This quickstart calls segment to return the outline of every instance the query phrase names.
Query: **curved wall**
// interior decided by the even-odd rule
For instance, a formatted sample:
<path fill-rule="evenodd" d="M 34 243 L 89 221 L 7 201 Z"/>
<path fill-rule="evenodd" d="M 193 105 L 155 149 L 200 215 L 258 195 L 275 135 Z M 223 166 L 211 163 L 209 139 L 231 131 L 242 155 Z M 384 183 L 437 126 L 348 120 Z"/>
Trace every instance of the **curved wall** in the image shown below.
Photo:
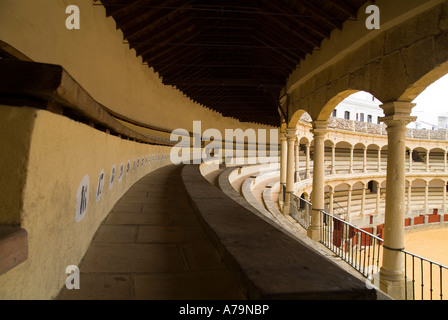
<path fill-rule="evenodd" d="M 140 143 L 118 138 L 62 116 L 43 110 L 38 110 L 33 108 L 0 106 L 1 127 L 13 117 L 30 120 L 22 123 L 22 136 L 14 139 L 1 135 L 0 142 L 8 151 L 22 144 L 26 147 L 1 158 L 2 181 L 16 181 L 19 185 L 13 188 L 8 187 L 2 188 L 2 199 L 13 199 L 9 204 L 2 201 L 1 216 L 1 224 L 18 224 L 28 232 L 28 259 L 0 276 L 0 299 L 50 299 L 55 297 L 67 279 L 66 267 L 70 265 L 78 265 L 99 225 L 104 220 L 115 204 L 135 182 L 157 168 L 170 164 L 169 154 L 170 148 Z M 86 210 L 81 214 L 80 193 L 84 181 L 88 181 L 88 190 L 85 194 L 83 206 Z M 101 171 L 104 170 L 103 190 L 99 198 L 97 194 Z M 20 179 L 15 175 L 18 162 L 26 174 Z M 120 178 L 120 168 L 123 163 L 123 173 Z M 112 184 L 112 171 L 114 167 L 115 172 Z M 6 211 L 12 216 L 3 216 Z M 20 200 L 20 206 L 17 205 L 16 200 Z M 130 165 L 126 173 L 128 160 Z"/>

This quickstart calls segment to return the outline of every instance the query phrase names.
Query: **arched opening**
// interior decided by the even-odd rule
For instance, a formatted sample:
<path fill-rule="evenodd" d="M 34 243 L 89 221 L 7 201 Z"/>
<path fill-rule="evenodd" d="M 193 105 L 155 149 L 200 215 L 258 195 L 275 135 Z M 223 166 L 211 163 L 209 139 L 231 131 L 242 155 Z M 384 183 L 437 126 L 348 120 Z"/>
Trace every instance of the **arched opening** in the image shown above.
<path fill-rule="evenodd" d="M 378 159 L 381 151 L 381 147 L 379 145 L 375 144 L 371 144 L 367 146 L 367 172 L 378 172 L 379 167 L 380 167 Z"/>
<path fill-rule="evenodd" d="M 324 144 L 325 148 L 325 159 L 324 164 L 325 170 L 325 174 L 334 174 L 336 173 L 335 160 L 336 155 L 335 144 L 332 140 L 325 140 Z"/>
<path fill-rule="evenodd" d="M 429 151 L 429 159 L 428 157 L 429 163 L 429 171 L 432 172 L 443 172 L 445 171 L 446 161 L 446 150 L 445 150 L 441 148 L 434 148 L 430 150 Z"/>
<path fill-rule="evenodd" d="M 335 168 L 335 170 L 337 174 L 346 173 L 350 173 L 351 155 L 353 146 L 349 142 L 343 141 L 339 141 L 341 142 L 336 143 Z"/>
<path fill-rule="evenodd" d="M 316 118 L 316 120 L 327 120 L 331 118 L 333 114 L 337 117 L 332 117 L 335 118 L 342 118 L 346 115 L 344 114 L 339 114 L 339 113 L 338 109 L 336 112 L 334 111 L 337 106 L 348 97 L 353 94 L 359 91 L 357 90 L 346 90 L 342 92 L 341 92 L 328 101 L 324 107 L 322 109 L 319 114 Z"/>
<path fill-rule="evenodd" d="M 444 192 L 446 192 L 446 182 L 441 179 L 434 179 L 429 181 L 428 200 L 428 214 L 434 214 L 438 215 L 440 213 L 444 212 L 445 208 L 444 202 L 444 198 L 446 198 L 446 193 L 444 197 Z"/>
<path fill-rule="evenodd" d="M 412 198 L 410 204 L 410 215 L 415 216 L 426 214 L 427 199 L 427 195 L 429 184 L 425 179 L 416 179 L 412 181 L 411 188 L 411 192 Z"/>
<path fill-rule="evenodd" d="M 292 128 L 296 127 L 299 123 L 306 124 L 307 124 L 311 123 L 312 119 L 310 115 L 304 110 L 302 109 L 298 109 L 300 110 L 295 111 L 293 115 L 291 116 L 288 124 L 288 128 Z"/>
<path fill-rule="evenodd" d="M 300 179 L 307 179 L 311 177 L 311 171 L 310 173 L 312 163 L 311 162 L 310 156 L 311 150 L 310 151 L 311 145 L 311 144 L 310 140 L 306 137 L 299 137 L 300 139 L 298 140 L 299 148 L 298 152 L 299 162 L 299 175 Z"/>
<path fill-rule="evenodd" d="M 364 214 L 365 200 L 366 193 L 365 189 L 365 185 L 363 182 L 359 181 L 352 185 L 352 209 L 351 207 L 352 216 L 361 216 Z"/>
<path fill-rule="evenodd" d="M 375 124 L 380 124 L 380 118 L 384 116 L 382 109 L 380 108 L 381 102 L 371 94 L 367 92 L 363 91 L 359 91 L 352 94 L 347 97 L 336 106 L 333 111 L 331 117 L 336 118 L 355 121 L 360 123 Z"/>
<path fill-rule="evenodd" d="M 448 99 L 448 93 L 446 89 L 448 86 L 448 74 L 447 74 L 437 79 L 437 75 L 434 75 L 434 79 L 432 83 L 425 88 L 413 101 L 416 105 L 413 109 L 411 115 L 417 117 L 417 120 L 409 125 L 408 127 L 412 129 L 417 129 L 431 131 L 444 130 L 448 130 L 448 111 L 446 106 L 446 102 Z M 431 133 L 425 133 L 429 135 Z"/>
<path fill-rule="evenodd" d="M 366 146 L 362 143 L 358 143 L 354 145 L 353 156 L 353 172 L 356 173 L 362 173 L 366 171 L 367 169 L 367 161 Z"/>
<path fill-rule="evenodd" d="M 414 172 L 425 172 L 427 167 L 427 160 L 428 150 L 422 147 L 418 147 L 413 149 L 412 154 L 412 167 Z"/>
<path fill-rule="evenodd" d="M 334 215 L 344 220 L 349 221 L 351 212 L 351 196 L 352 188 L 350 184 L 344 183 L 340 183 L 334 187 L 334 196 L 333 201 L 334 211 Z"/>

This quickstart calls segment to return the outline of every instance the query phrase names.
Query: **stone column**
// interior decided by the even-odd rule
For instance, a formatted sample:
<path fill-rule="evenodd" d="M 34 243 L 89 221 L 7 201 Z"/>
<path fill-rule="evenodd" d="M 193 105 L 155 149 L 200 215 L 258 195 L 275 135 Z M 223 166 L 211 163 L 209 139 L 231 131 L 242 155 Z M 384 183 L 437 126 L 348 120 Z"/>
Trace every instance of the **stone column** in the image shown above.
<path fill-rule="evenodd" d="M 363 157 L 363 173 L 367 173 L 367 147 L 364 147 L 363 152 L 364 150 Z"/>
<path fill-rule="evenodd" d="M 381 186 L 380 182 L 377 182 L 377 189 L 376 206 L 376 213 L 379 214 L 380 204 L 381 190 Z"/>
<path fill-rule="evenodd" d="M 353 170 L 354 160 L 354 146 L 351 146 L 350 149 L 350 157 L 349 172 L 350 174 L 354 172 Z"/>
<path fill-rule="evenodd" d="M 299 182 L 301 180 L 300 177 L 300 161 L 299 157 L 300 153 L 300 145 L 298 139 L 296 139 L 294 147 L 295 153 L 295 182 Z"/>
<path fill-rule="evenodd" d="M 448 213 L 447 212 L 447 207 L 446 203 L 447 199 L 447 183 L 448 182 L 444 181 L 443 192 L 443 204 L 442 206 L 444 214 Z"/>
<path fill-rule="evenodd" d="M 447 167 L 448 169 L 447 162 L 447 152 L 444 152 L 444 172 L 447 172 Z"/>
<path fill-rule="evenodd" d="M 409 171 L 410 173 L 413 172 L 413 158 L 412 160 L 413 149 L 410 149 L 409 160 Z"/>
<path fill-rule="evenodd" d="M 416 117 L 410 117 L 412 107 L 416 105 L 408 102 L 390 102 L 381 106 L 386 116 L 380 120 L 387 124 L 388 141 L 387 178 L 387 185 L 385 219 L 383 254 L 383 262 L 380 272 L 380 289 L 394 297 L 401 300 L 404 296 L 404 255 L 401 250 L 404 250 L 404 230 L 405 208 L 405 175 L 406 153 L 406 126 L 411 122 L 416 120 Z"/>
<path fill-rule="evenodd" d="M 283 215 L 289 215 L 290 213 L 291 199 L 291 195 L 294 191 L 294 184 L 295 162 L 294 158 L 295 148 L 295 142 L 297 139 L 296 128 L 292 129 L 288 128 L 286 133 L 287 143 L 287 161 L 286 184 L 286 188 L 285 201 L 283 211 Z"/>
<path fill-rule="evenodd" d="M 378 151 L 378 172 L 382 172 L 381 163 L 381 147 Z"/>
<path fill-rule="evenodd" d="M 331 212 L 329 212 L 332 216 L 334 213 L 334 193 L 335 195 L 334 188 L 332 187 L 330 187 L 330 194 L 329 207 L 329 211 Z"/>
<path fill-rule="evenodd" d="M 429 172 L 430 170 L 430 152 L 431 151 L 427 150 L 426 155 L 426 172 Z"/>
<path fill-rule="evenodd" d="M 367 185 L 363 184 L 362 189 L 361 207 L 361 216 L 364 216 L 365 205 L 366 197 L 366 186 Z"/>
<path fill-rule="evenodd" d="M 348 191 L 347 208 L 347 213 L 348 221 L 350 224 L 351 220 L 351 214 L 352 196 L 352 192 L 353 190 L 352 186 L 349 186 Z"/>
<path fill-rule="evenodd" d="M 313 178 L 312 205 L 312 211 L 311 224 L 307 230 L 307 233 L 310 238 L 316 241 L 320 241 L 321 215 L 321 210 L 325 210 L 325 199 L 324 194 L 325 190 L 324 181 L 324 164 L 325 150 L 324 143 L 327 130 L 327 121 L 313 121 L 314 147 L 314 155 Z"/>
<path fill-rule="evenodd" d="M 412 195 L 412 181 L 409 181 L 408 190 L 408 207 L 407 205 L 408 209 L 408 215 L 411 211 L 411 207 Z"/>
<path fill-rule="evenodd" d="M 286 132 L 280 132 L 281 149 L 280 170 L 280 196 L 279 198 L 281 203 L 283 203 L 285 199 L 285 196 L 284 191 L 286 187 L 286 181 L 287 159 L 287 143 Z"/>
<path fill-rule="evenodd" d="M 425 191 L 424 208 L 424 214 L 428 214 L 428 208 L 429 192 L 429 183 L 427 180 L 425 183 Z"/>
<path fill-rule="evenodd" d="M 305 179 L 309 179 L 311 178 L 310 169 L 310 145 L 308 142 L 306 145 L 306 166 Z"/>
<path fill-rule="evenodd" d="M 331 174 L 336 174 L 336 152 L 335 150 L 336 148 L 334 144 L 332 147 L 332 165 Z"/>

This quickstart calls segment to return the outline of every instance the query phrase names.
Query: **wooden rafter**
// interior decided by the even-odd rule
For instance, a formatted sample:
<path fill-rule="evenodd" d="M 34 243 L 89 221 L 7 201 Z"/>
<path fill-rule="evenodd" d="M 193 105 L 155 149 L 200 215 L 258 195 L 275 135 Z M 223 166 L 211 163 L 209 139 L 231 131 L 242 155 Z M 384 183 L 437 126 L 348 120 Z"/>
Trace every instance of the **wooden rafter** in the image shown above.
<path fill-rule="evenodd" d="M 243 2 L 235 0 L 100 0 L 106 9 L 106 15 L 114 17 L 117 28 L 121 29 L 124 37 L 139 56 L 161 76 L 165 84 L 175 86 L 195 101 L 224 115 L 244 121 L 250 121 L 272 125 L 279 125 L 278 99 L 289 75 L 307 55 L 312 53 L 333 30 L 341 28 L 344 21 L 355 18 L 358 10 L 366 1 L 362 0 L 247 0 Z"/>

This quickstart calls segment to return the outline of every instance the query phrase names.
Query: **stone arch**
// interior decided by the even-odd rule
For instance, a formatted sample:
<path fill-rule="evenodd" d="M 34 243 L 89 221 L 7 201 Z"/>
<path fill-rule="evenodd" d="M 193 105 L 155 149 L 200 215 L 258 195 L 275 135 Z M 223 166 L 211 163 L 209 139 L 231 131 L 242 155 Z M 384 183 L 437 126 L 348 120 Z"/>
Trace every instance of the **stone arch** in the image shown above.
<path fill-rule="evenodd" d="M 448 2 L 423 5 L 417 3 L 414 13 L 406 16 L 399 9 L 390 7 L 391 16 L 386 18 L 387 22 L 382 23 L 381 29 L 376 32 L 367 34 L 360 33 L 352 46 L 339 48 L 330 46 L 324 50 L 314 59 L 306 59 L 292 74 L 285 90 L 293 103 L 308 112 L 314 120 L 327 120 L 335 106 L 346 97 L 355 92 L 360 91 L 369 92 L 384 103 L 396 101 L 412 102 L 427 86 L 448 72 L 448 22 Z M 312 67 L 318 58 L 326 66 L 315 71 Z M 349 27 L 362 29 L 362 21 Z M 344 54 L 339 54 L 341 50 L 345 50 Z"/>
<path fill-rule="evenodd" d="M 412 157 L 413 167 L 413 171 L 422 172 L 422 171 L 426 171 L 427 155 L 428 149 L 424 147 L 418 147 L 414 148 L 411 155 Z"/>
<path fill-rule="evenodd" d="M 429 86 L 447 74 L 448 74 L 448 46 L 444 45 L 445 46 L 440 45 L 441 52 L 432 52 L 432 54 L 439 55 L 445 55 L 445 61 L 439 65 L 433 62 L 431 66 L 433 69 L 424 74 L 413 83 L 403 92 L 399 98 L 400 101 L 406 101 L 411 102 L 414 100 Z M 444 37 L 446 42 L 448 42 L 448 32 L 444 32 L 446 33 L 441 36 Z M 428 50 L 431 50 L 432 45 L 428 43 Z M 433 55 L 430 60 L 437 59 Z M 412 67 L 417 68 L 416 65 Z M 418 60 L 417 62 L 422 60 Z M 422 59 L 422 57 L 419 58 Z"/>
<path fill-rule="evenodd" d="M 336 95 L 327 102 L 323 107 L 315 120 L 328 120 L 330 117 L 334 109 L 343 101 L 348 97 L 353 94 L 357 92 L 359 92 L 359 90 L 344 90 Z"/>
<path fill-rule="evenodd" d="M 299 142 L 301 144 L 309 144 L 311 143 L 310 139 L 307 138 L 309 137 L 304 136 L 302 137 L 300 137 Z"/>
<path fill-rule="evenodd" d="M 411 186 L 413 189 L 420 188 L 424 188 L 427 182 L 429 182 L 428 178 L 423 177 L 419 177 L 414 179 L 411 181 Z"/>
<path fill-rule="evenodd" d="M 363 172 L 364 166 L 364 150 L 366 149 L 366 145 L 361 142 L 357 142 L 353 147 L 353 153 L 354 161 L 353 166 L 354 172 L 359 172 L 357 173 Z"/>
<path fill-rule="evenodd" d="M 442 186 L 446 185 L 446 180 L 445 180 L 441 178 L 437 177 L 438 178 L 433 178 L 429 180 L 429 183 L 430 187 L 433 186 L 440 187 L 444 187 Z"/>
<path fill-rule="evenodd" d="M 294 112 L 290 118 L 288 123 L 288 127 L 291 128 L 293 128 L 297 126 L 302 117 L 306 114 L 307 114 L 307 111 L 303 109 L 301 109 L 294 111 Z"/>
<path fill-rule="evenodd" d="M 369 193 L 374 193 L 375 195 L 378 191 L 378 187 L 380 184 L 380 182 L 378 180 L 374 179 L 370 179 L 370 180 L 366 182 L 366 189 L 367 189 Z"/>
<path fill-rule="evenodd" d="M 428 153 L 429 159 L 429 163 L 430 171 L 435 172 L 444 172 L 445 170 L 445 165 L 444 161 L 446 160 L 446 150 L 440 147 L 429 148 L 429 155 Z"/>
<path fill-rule="evenodd" d="M 341 182 L 337 183 L 334 187 L 335 192 L 336 191 L 341 191 L 348 190 L 353 187 L 352 186 L 350 183 L 346 182 Z"/>
<path fill-rule="evenodd" d="M 335 144 L 336 149 L 335 160 L 336 173 L 348 173 L 350 168 L 349 169 L 350 159 L 350 151 L 353 146 L 350 142 L 344 141 L 340 141 Z"/>
<path fill-rule="evenodd" d="M 363 188 L 365 188 L 366 183 L 363 181 L 358 181 L 354 183 L 352 187 L 353 189 L 354 190 L 359 190 Z"/>

